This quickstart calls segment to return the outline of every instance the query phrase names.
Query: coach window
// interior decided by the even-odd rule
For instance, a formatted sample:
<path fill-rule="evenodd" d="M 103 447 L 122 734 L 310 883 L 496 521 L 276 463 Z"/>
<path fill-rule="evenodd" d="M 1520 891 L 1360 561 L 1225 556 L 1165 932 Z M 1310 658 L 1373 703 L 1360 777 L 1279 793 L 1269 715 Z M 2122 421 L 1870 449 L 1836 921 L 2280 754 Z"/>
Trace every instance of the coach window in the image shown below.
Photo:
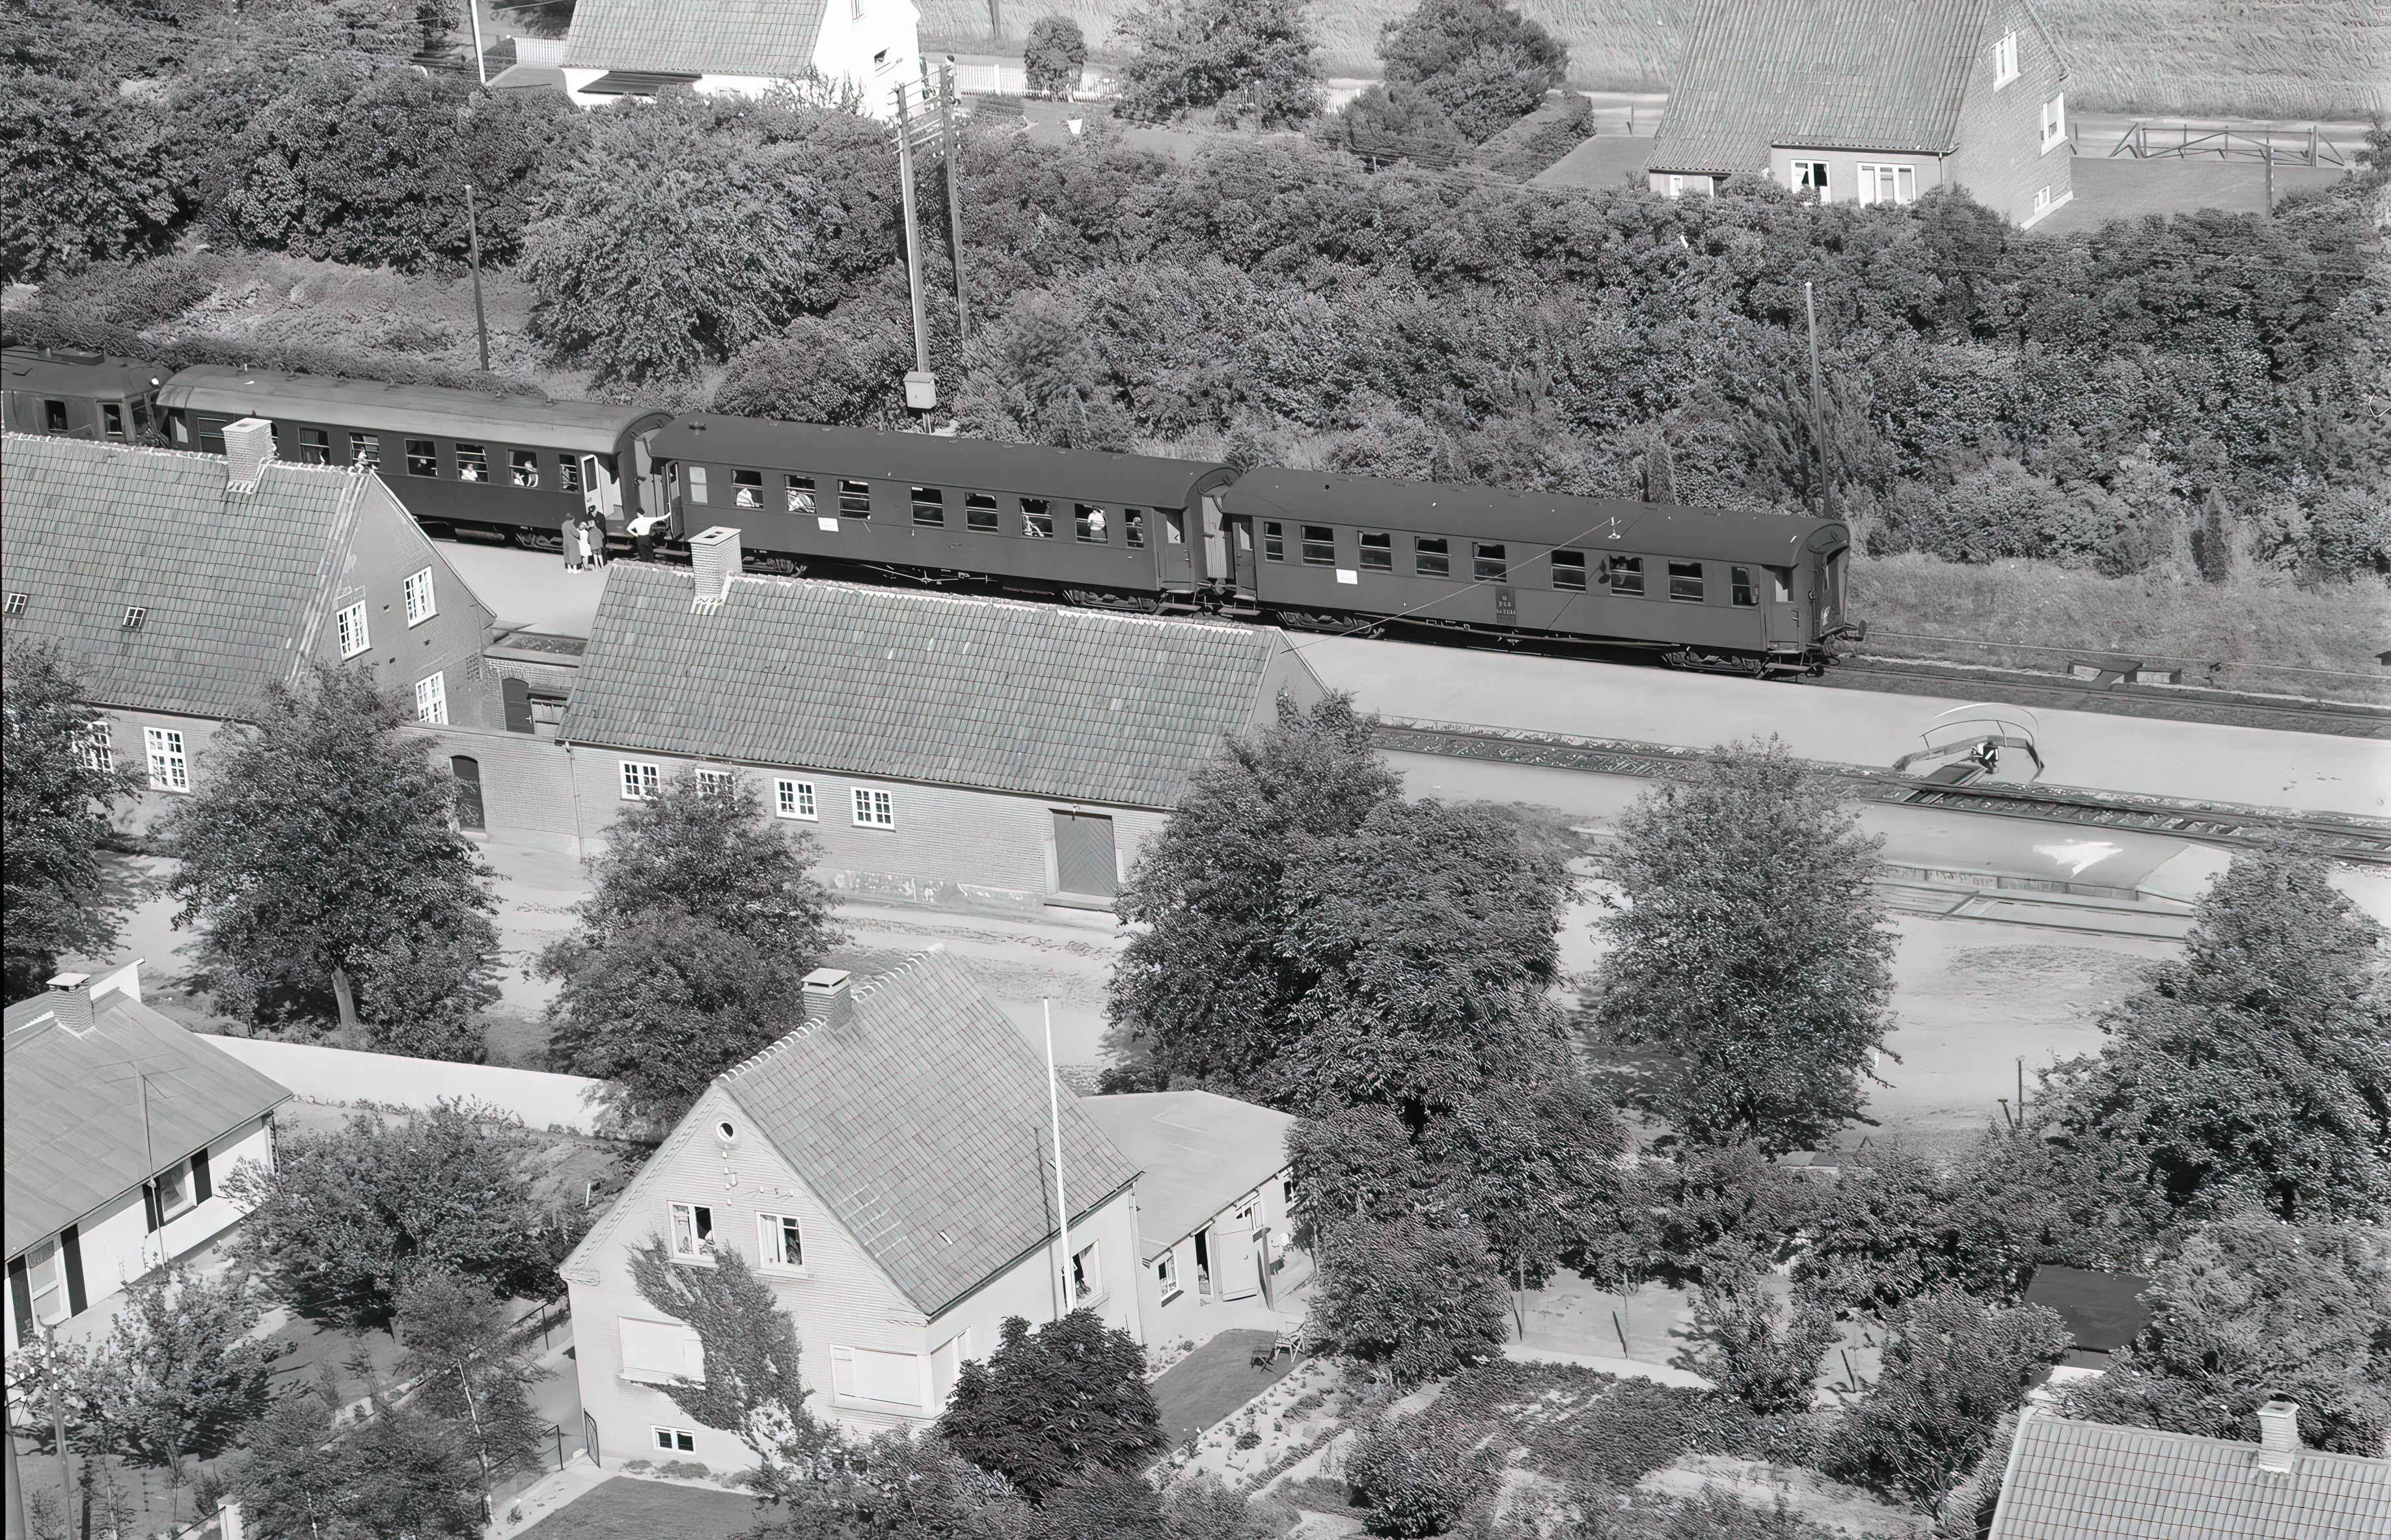
<path fill-rule="evenodd" d="M 763 505 L 763 474 L 759 471 L 733 469 L 734 492 L 734 506 L 743 508 L 760 508 Z"/>
<path fill-rule="evenodd" d="M 1106 510 L 1100 506 L 1075 505 L 1075 526 L 1076 537 L 1079 542 L 1102 544 L 1107 542 L 1108 534 Z"/>
<path fill-rule="evenodd" d="M 1702 564 L 1698 561 L 1670 561 L 1668 565 L 1670 600 L 1699 603 L 1703 601 L 1703 578 Z"/>
<path fill-rule="evenodd" d="M 1265 521 L 1263 528 L 1263 556 L 1266 560 L 1279 562 L 1285 560 L 1285 542 L 1283 526 L 1280 522 Z"/>
<path fill-rule="evenodd" d="M 1301 550 L 1303 562 L 1308 565 L 1334 566 L 1336 562 L 1333 527 L 1312 526 L 1301 526 Z"/>
<path fill-rule="evenodd" d="M 708 468 L 702 466 L 691 466 L 687 468 L 688 497 L 691 502 L 701 505 L 708 501 Z"/>
<path fill-rule="evenodd" d="M 1774 603 L 1790 603 L 1791 599 L 1791 569 L 1772 567 L 1766 569 L 1772 581 Z"/>
<path fill-rule="evenodd" d="M 1624 597 L 1640 597 L 1645 593 L 1643 561 L 1640 557 L 1612 556 L 1607 559 L 1606 579 L 1613 593 Z"/>
<path fill-rule="evenodd" d="M 920 487 L 911 488 L 911 507 L 912 522 L 918 526 L 944 527 L 943 496 L 941 489 Z"/>
<path fill-rule="evenodd" d="M 840 517 L 867 520 L 871 517 L 871 490 L 867 481 L 842 480 L 839 484 L 838 505 Z"/>
<path fill-rule="evenodd" d="M 1143 548 L 1145 544 L 1145 516 L 1144 510 L 1126 507 L 1123 510 L 1123 523 L 1126 544 L 1131 548 Z"/>
<path fill-rule="evenodd" d="M 313 465 L 328 465 L 331 463 L 331 443 L 329 430 L 319 429 L 303 428 L 299 430 L 301 462 Z"/>
<path fill-rule="evenodd" d="M 789 475 L 784 477 L 784 492 L 786 511 L 793 514 L 813 514 L 816 508 L 814 478 Z"/>
<path fill-rule="evenodd" d="M 516 449 L 509 451 L 509 458 L 511 484 L 518 489 L 536 490 L 539 485 L 539 470 L 537 451 Z"/>
<path fill-rule="evenodd" d="M 434 441 L 408 439 L 405 443 L 406 468 L 407 475 L 421 477 L 436 477 L 439 471 Z"/>
<path fill-rule="evenodd" d="M 461 481 L 485 484 L 488 479 L 487 456 L 484 445 L 458 443 L 455 447 L 458 478 Z"/>
<path fill-rule="evenodd" d="M 573 455 L 560 455 L 558 458 L 559 488 L 562 493 L 578 494 L 584 490 L 579 459 Z"/>
<path fill-rule="evenodd" d="M 1392 571 L 1391 535 L 1385 533 L 1363 533 L 1360 537 L 1359 565 L 1361 569 L 1386 571 Z"/>
<path fill-rule="evenodd" d="M 1737 607 L 1756 607 L 1758 600 L 1750 568 L 1738 566 L 1730 569 L 1732 604 Z"/>
<path fill-rule="evenodd" d="M 202 452 L 221 455 L 226 452 L 223 433 L 224 422 L 201 418 L 200 426 L 200 444 Z"/>
<path fill-rule="evenodd" d="M 1443 577 L 1450 576 L 1448 543 L 1444 537 L 1415 537 L 1415 571 L 1417 575 Z"/>
<path fill-rule="evenodd" d="M 1053 534 L 1053 518 L 1048 500 L 1024 497 L 1019 500 L 1023 517 L 1023 533 L 1025 537 L 1039 539 L 1052 539 Z"/>
<path fill-rule="evenodd" d="M 67 404 L 62 400 L 45 400 L 44 404 L 46 430 L 51 433 L 63 434 L 69 432 L 69 420 Z"/>
<path fill-rule="evenodd" d="M 124 438 L 123 408 L 121 403 L 101 403 L 104 432 L 109 438 Z"/>
<path fill-rule="evenodd" d="M 381 463 L 378 435 L 351 432 L 348 436 L 351 462 L 378 471 Z"/>
<path fill-rule="evenodd" d="M 965 494 L 966 528 L 975 533 L 995 533 L 1000 532 L 1000 515 L 995 496 L 986 494 L 974 493 Z"/>
<path fill-rule="evenodd" d="M 1583 552 L 1566 549 L 1556 549 L 1551 554 L 1553 585 L 1556 589 L 1583 592 L 1586 587 L 1585 556 Z"/>
<path fill-rule="evenodd" d="M 1500 583 L 1507 580 L 1507 565 L 1506 546 L 1500 544 L 1474 543 L 1473 574 L 1476 581 Z"/>

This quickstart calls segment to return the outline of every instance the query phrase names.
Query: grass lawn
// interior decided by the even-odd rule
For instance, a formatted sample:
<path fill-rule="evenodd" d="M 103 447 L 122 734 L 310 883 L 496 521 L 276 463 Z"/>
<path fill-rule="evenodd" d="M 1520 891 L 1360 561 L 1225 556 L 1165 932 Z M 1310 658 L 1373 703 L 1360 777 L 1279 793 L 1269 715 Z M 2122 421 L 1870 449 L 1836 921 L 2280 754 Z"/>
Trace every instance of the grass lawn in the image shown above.
<path fill-rule="evenodd" d="M 2087 134 L 2084 152 L 2074 158 L 2071 170 L 2074 199 L 2036 227 L 2046 234 L 2095 229 L 2109 221 L 2190 212 L 2204 209 L 2255 214 L 2265 210 L 2265 168 L 2255 161 L 2228 161 L 2217 159 L 2139 159 L 2107 156 L 2105 145 L 2095 144 Z M 2330 186 L 2345 174 L 2339 169 L 2277 165 L 2274 188 L 2278 201 L 2295 191 Z"/>
<path fill-rule="evenodd" d="M 1251 1360 L 1272 1348 L 1273 1333 L 1252 1330 L 1230 1330 L 1219 1334 L 1159 1377 L 1153 1385 L 1163 1428 L 1174 1446 L 1215 1424 L 1282 1378 L 1294 1367 L 1292 1359 L 1274 1358 L 1267 1369 L 1257 1366 Z"/>
<path fill-rule="evenodd" d="M 516 1540 L 724 1540 L 749 1528 L 756 1519 L 756 1500 L 744 1495 L 662 1482 L 617 1478 L 607 1481 L 521 1533 Z"/>

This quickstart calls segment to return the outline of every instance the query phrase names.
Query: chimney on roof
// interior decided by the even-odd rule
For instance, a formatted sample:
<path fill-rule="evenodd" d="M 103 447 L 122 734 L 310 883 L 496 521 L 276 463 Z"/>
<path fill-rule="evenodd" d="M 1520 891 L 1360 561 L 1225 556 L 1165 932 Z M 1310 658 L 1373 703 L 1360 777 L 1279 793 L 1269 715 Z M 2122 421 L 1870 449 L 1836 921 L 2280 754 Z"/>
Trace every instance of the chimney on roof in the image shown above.
<path fill-rule="evenodd" d="M 272 421 L 251 417 L 227 424 L 223 431 L 226 454 L 228 484 L 245 490 L 254 490 L 265 465 L 276 458 Z"/>
<path fill-rule="evenodd" d="M 87 973 L 60 973 L 48 980 L 46 1001 L 60 1027 L 75 1036 L 82 1036 L 92 1029 L 95 1020 L 94 1005 Z"/>
<path fill-rule="evenodd" d="M 743 556 L 740 528 L 728 526 L 712 526 L 691 539 L 690 545 L 695 582 L 695 601 L 700 605 L 718 605 L 726 598 L 730 581 L 742 571 Z"/>
<path fill-rule="evenodd" d="M 2301 1446 L 2297 1423 L 2298 1405 L 2281 1400 L 2271 1400 L 2259 1407 L 2256 1414 L 2261 1427 L 2259 1467 L 2266 1471 L 2289 1474 L 2296 1469 Z"/>
<path fill-rule="evenodd" d="M 59 993 L 71 993 L 80 989 L 89 982 L 89 974 L 68 972 L 54 976 L 46 982 L 49 991 Z"/>
<path fill-rule="evenodd" d="M 808 974 L 803 982 L 803 1006 L 805 1025 L 808 1031 L 842 1025 L 850 1018 L 852 1005 L 851 974 L 844 969 L 818 969 Z"/>

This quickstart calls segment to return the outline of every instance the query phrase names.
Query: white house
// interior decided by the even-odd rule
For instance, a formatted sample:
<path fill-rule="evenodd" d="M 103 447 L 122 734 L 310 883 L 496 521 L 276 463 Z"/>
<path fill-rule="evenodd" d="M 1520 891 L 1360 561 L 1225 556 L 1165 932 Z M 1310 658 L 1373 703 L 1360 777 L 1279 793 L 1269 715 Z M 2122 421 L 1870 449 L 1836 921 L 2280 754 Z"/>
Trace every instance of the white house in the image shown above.
<path fill-rule="evenodd" d="M 936 946 L 865 984 L 826 969 L 807 978 L 805 1024 L 763 1052 L 717 1078 L 562 1266 L 576 1328 L 576 1368 L 593 1455 L 690 1458 L 724 1472 L 751 1466 L 754 1456 L 730 1434 L 694 1425 L 658 1386 L 704 1370 L 695 1331 L 646 1303 L 633 1283 L 629 1254 L 660 1238 L 681 1265 L 705 1267 L 735 1250 L 769 1281 L 795 1328 L 812 1413 L 859 1431 L 920 1426 L 938 1414 L 964 1360 L 988 1354 L 1008 1316 L 1041 1323 L 1083 1306 L 1143 1341 L 1133 1168 L 1066 1091 L 1059 1093 L 1070 1256 L 1059 1244 L 1047 1068 L 951 956 Z"/>
<path fill-rule="evenodd" d="M 684 83 L 702 93 L 761 94 L 780 85 L 816 78 L 834 90 L 852 89 L 868 113 L 883 119 L 894 116 L 896 88 L 919 83 L 918 9 L 910 0 L 583 0 L 576 7 L 562 54 L 563 79 L 570 98 L 584 106 L 604 105 L 627 96 L 652 96 L 666 86 Z"/>
<path fill-rule="evenodd" d="M 286 1088 L 143 1004 L 137 959 L 95 982 L 83 974 L 61 974 L 47 992 L 6 1009 L 7 1350 L 12 1353 L 42 1327 L 75 1335 L 97 1329 L 109 1302 L 131 1282 L 202 1247 L 242 1215 L 218 1185 L 242 1161 L 272 1161 L 274 1111 L 291 1096 Z"/>

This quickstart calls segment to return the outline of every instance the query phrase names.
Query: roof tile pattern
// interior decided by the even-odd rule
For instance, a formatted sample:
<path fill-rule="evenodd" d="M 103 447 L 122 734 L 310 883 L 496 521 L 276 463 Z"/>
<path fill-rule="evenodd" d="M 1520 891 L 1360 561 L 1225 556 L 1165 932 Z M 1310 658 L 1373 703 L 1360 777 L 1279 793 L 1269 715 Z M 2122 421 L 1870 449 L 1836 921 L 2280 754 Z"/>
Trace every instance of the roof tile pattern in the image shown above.
<path fill-rule="evenodd" d="M 2391 1461 L 2302 1450 L 2295 1471 L 2278 1475 L 2259 1469 L 2257 1444 L 2056 1418 L 2036 1411 L 2022 1422 L 1990 1540 L 2379 1540 L 2391 1531 Z"/>
<path fill-rule="evenodd" d="M 324 601 L 355 528 L 367 480 L 347 470 L 270 462 L 252 494 L 230 490 L 224 456 L 10 433 L 0 459 L 0 486 L 6 487 L 5 570 L 6 591 L 26 596 L 23 612 L 6 621 L 8 631 L 53 639 L 84 669 L 94 704 L 215 717 L 248 716 L 269 682 L 289 677 L 324 620 Z M 123 625 L 128 608 L 146 610 L 136 629 Z"/>
<path fill-rule="evenodd" d="M 1956 148 L 1958 117 L 1970 69 L 1984 32 L 1989 0 L 1703 0 L 1647 166 L 1654 173 L 1722 173 L 1765 171 L 1771 146 L 1920 153 L 1948 152 Z"/>
<path fill-rule="evenodd" d="M 1079 1105 L 1141 1172 L 1138 1195 L 1141 1242 L 1146 1261 L 1155 1259 L 1288 1165 L 1287 1137 L 1297 1120 L 1288 1114 L 1207 1091 L 1181 1091 L 1090 1097 Z"/>
<path fill-rule="evenodd" d="M 1013 1025 L 989 1003 L 962 963 L 936 946 L 855 992 L 847 1021 L 795 1032 L 717 1080 L 916 1307 L 935 1315 L 1055 1234 L 1047 1069 Z M 1065 1190 L 1076 1221 L 1132 1179 L 1137 1172 L 1065 1091 L 1061 1092 Z"/>
<path fill-rule="evenodd" d="M 811 67 L 828 0 L 582 0 L 574 12 L 563 58 L 565 67 L 641 71 L 698 72 L 780 78 L 800 77 Z"/>
<path fill-rule="evenodd" d="M 1140 806 L 1169 806 L 1195 765 L 1254 720 L 1273 660 L 1286 644 L 1276 632 L 1230 625 L 1115 616 L 1013 601 L 912 594 L 813 581 L 735 578 L 722 605 L 696 607 L 689 571 L 627 562 L 614 564 L 561 733 L 570 742 Z"/>

